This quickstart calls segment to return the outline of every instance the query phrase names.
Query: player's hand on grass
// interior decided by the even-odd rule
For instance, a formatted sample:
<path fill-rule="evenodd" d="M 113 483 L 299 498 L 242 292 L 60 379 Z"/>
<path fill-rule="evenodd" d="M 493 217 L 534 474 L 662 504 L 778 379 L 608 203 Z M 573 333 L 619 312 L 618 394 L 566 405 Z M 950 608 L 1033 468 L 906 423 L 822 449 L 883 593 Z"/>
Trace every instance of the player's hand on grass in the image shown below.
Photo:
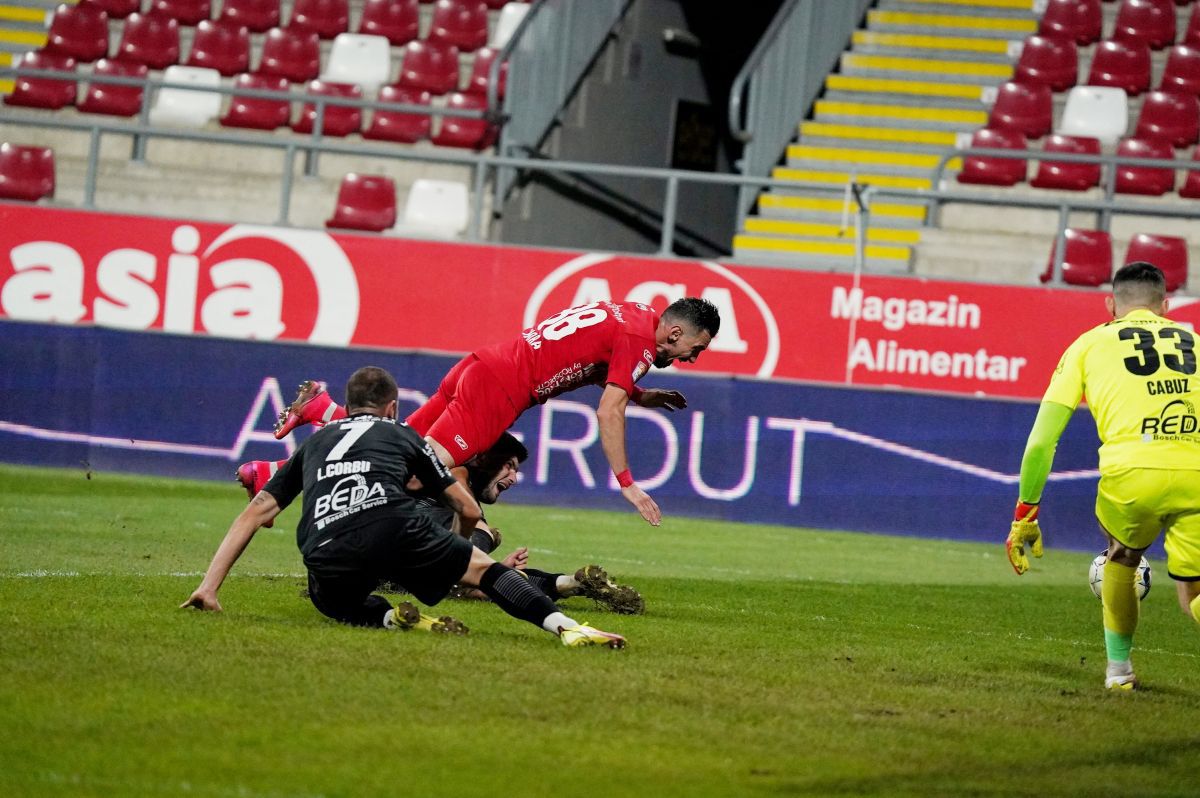
<path fill-rule="evenodd" d="M 1043 555 L 1043 547 L 1038 515 L 1038 505 L 1034 505 L 1018 502 L 1014 513 L 1014 517 L 1006 543 L 1006 548 L 1008 559 L 1014 570 L 1019 576 L 1029 569 L 1029 561 L 1026 552 L 1027 545 L 1032 556 L 1040 559 Z"/>
<path fill-rule="evenodd" d="M 651 389 L 644 389 L 639 397 L 638 404 L 645 408 L 664 408 L 670 411 L 685 408 L 688 402 L 682 393 L 673 390 Z"/>
<path fill-rule="evenodd" d="M 635 483 L 621 488 L 621 492 L 625 499 L 635 506 L 643 518 L 653 526 L 660 526 L 662 515 L 657 503 Z"/>
<path fill-rule="evenodd" d="M 218 600 L 215 592 L 199 588 L 191 594 L 187 601 L 180 605 L 181 610 L 191 607 L 204 611 L 222 611 L 222 608 Z"/>

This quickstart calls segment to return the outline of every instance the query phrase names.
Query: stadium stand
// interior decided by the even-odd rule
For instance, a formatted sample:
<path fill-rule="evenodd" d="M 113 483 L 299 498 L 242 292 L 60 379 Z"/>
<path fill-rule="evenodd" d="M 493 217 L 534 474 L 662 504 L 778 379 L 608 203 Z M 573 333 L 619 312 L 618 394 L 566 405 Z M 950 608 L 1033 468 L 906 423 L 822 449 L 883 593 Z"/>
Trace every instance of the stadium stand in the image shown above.
<path fill-rule="evenodd" d="M 1099 164 L 1058 161 L 1043 159 L 1039 161 L 1035 176 L 1031 181 L 1032 187 L 1077 191 L 1083 191 L 1100 185 L 1101 169 Z M 1072 136 L 1055 134 L 1046 138 L 1043 145 L 1043 154 L 1065 153 L 1099 155 L 1101 151 L 1100 141 L 1092 137 Z"/>
<path fill-rule="evenodd" d="M 173 18 L 156 13 L 134 13 L 124 21 L 121 37 L 114 56 L 119 61 L 144 64 L 151 69 L 162 70 L 179 62 L 181 53 L 181 41 L 178 22 Z"/>
<path fill-rule="evenodd" d="M 75 6 L 64 4 L 56 8 L 43 51 L 69 56 L 77 61 L 90 63 L 106 56 L 109 48 L 109 31 L 107 14 L 95 6 Z"/>
<path fill-rule="evenodd" d="M 488 43 L 488 19 L 487 6 L 480 0 L 436 0 L 428 41 L 452 45 L 462 52 L 473 52 Z"/>
<path fill-rule="evenodd" d="M 339 188 L 333 216 L 326 221 L 326 227 L 380 232 L 394 227 L 397 217 L 396 187 L 393 180 L 386 176 L 351 173 L 343 178 Z"/>
<path fill-rule="evenodd" d="M 1187 172 L 1185 180 L 1179 191 L 1180 197 L 1191 199 L 1200 199 L 1200 169 L 1192 169 Z M 1200 147 L 1198 147 L 1193 155 L 1192 162 L 1200 165 Z"/>
<path fill-rule="evenodd" d="M 427 91 L 433 95 L 443 95 L 456 89 L 460 78 L 459 55 L 457 48 L 449 44 L 420 41 L 413 41 L 406 46 L 399 76 L 399 84 L 403 87 Z"/>
<path fill-rule="evenodd" d="M 1028 163 L 1023 160 L 998 158 L 983 156 L 969 156 L 964 158 L 962 170 L 957 174 L 957 180 L 961 183 L 967 183 L 1004 186 L 1012 186 L 1025 181 Z M 1025 136 L 1018 130 L 982 128 L 972 135 L 970 146 L 976 148 L 1009 149 L 1024 151 L 1026 147 Z"/>
<path fill-rule="evenodd" d="M 320 68 L 320 46 L 319 35 L 313 31 L 276 27 L 268 31 L 262 45 L 261 55 L 257 72 L 264 75 L 284 77 L 294 83 L 302 83 L 317 78 Z"/>
<path fill-rule="evenodd" d="M 4 104 L 54 110 L 74 105 L 76 100 L 77 86 L 74 76 L 76 69 L 76 59 L 62 54 L 39 51 L 30 51 L 23 55 L 18 65 L 27 69 L 60 71 L 72 75 L 72 80 L 62 80 L 18 75 L 12 93 L 4 97 Z"/>
<path fill-rule="evenodd" d="M 415 143 L 429 138 L 431 131 L 431 117 L 425 114 L 417 114 L 394 110 L 378 109 L 373 112 L 371 122 L 362 134 L 366 139 L 407 143 Z M 429 92 L 393 85 L 380 88 L 378 99 L 383 102 L 430 106 L 431 100 Z"/>
<path fill-rule="evenodd" d="M 1165 91 L 1176 91 L 1200 96 L 1200 48 L 1183 43 L 1170 48 L 1158 89 Z"/>
<path fill-rule="evenodd" d="M 1147 43 L 1151 49 L 1160 50 L 1174 43 L 1176 36 L 1176 15 L 1173 0 L 1122 0 L 1119 6 L 1112 35 L 1114 39 Z"/>
<path fill-rule="evenodd" d="M 249 31 L 247 27 L 224 19 L 214 21 L 205 19 L 198 24 L 193 35 L 189 56 L 185 62 L 186 66 L 211 68 L 217 70 L 225 78 L 249 71 L 251 49 Z"/>
<path fill-rule="evenodd" d="M 988 127 L 994 129 L 1016 130 L 1029 139 L 1038 139 L 1052 131 L 1053 96 L 1049 86 L 1041 84 L 1021 83 L 1012 80 L 999 87 L 996 99 L 988 115 Z"/>
<path fill-rule="evenodd" d="M 1075 86 L 1068 93 L 1056 133 L 1067 136 L 1098 138 L 1103 145 L 1114 145 L 1128 129 L 1128 97 L 1123 89 L 1114 86 Z"/>
<path fill-rule="evenodd" d="M 1079 64 L 1077 48 L 1068 40 L 1035 35 L 1025 40 L 1021 48 L 1021 53 L 1015 68 L 1014 77 L 1017 82 L 1024 84 L 1038 84 L 1047 86 L 1055 92 L 1064 91 L 1076 85 L 1078 80 Z"/>
<path fill-rule="evenodd" d="M 1080 46 L 1085 46 L 1095 43 L 1101 38 L 1102 20 L 1102 5 L 1100 0 L 1048 0 L 1047 4 L 1039 23 L 1038 31 L 1042 36 L 1070 39 Z"/>
<path fill-rule="evenodd" d="M 415 181 L 409 189 L 401 219 L 395 229 L 402 234 L 438 238 L 452 238 L 460 234 L 466 229 L 469 217 L 469 194 L 465 184 L 458 181 L 422 178 Z"/>
<path fill-rule="evenodd" d="M 91 6 L 105 12 L 109 19 L 123 19 L 140 10 L 143 0 L 80 0 L 77 6 Z"/>
<path fill-rule="evenodd" d="M 1196 144 L 1200 139 L 1200 100 L 1194 95 L 1171 92 L 1157 91 L 1148 94 L 1142 104 L 1138 117 L 1135 134 L 1139 137 L 1150 139 L 1166 139 L 1173 147 L 1181 148 Z"/>
<path fill-rule="evenodd" d="M 390 80 L 391 65 L 388 39 L 382 36 L 362 34 L 342 33 L 334 39 L 321 80 L 328 82 L 353 83 L 359 85 L 365 93 L 371 93 Z"/>
<path fill-rule="evenodd" d="M 1094 52 L 1086 83 L 1091 86 L 1114 87 L 1124 90 L 1129 96 L 1137 96 L 1148 90 L 1151 84 L 1151 56 L 1149 46 L 1144 42 L 1135 40 L 1129 41 L 1112 40 L 1100 43 Z"/>
<path fill-rule="evenodd" d="M 281 21 L 281 11 L 280 0 L 223 0 L 221 14 L 219 19 L 243 26 L 253 33 L 263 33 L 280 25 Z"/>
<path fill-rule="evenodd" d="M 87 113 L 129 117 L 138 114 L 142 107 L 144 92 L 141 86 L 104 83 L 94 81 L 89 84 L 84 97 L 77 106 L 80 111 Z M 102 59 L 94 64 L 93 75 L 102 76 L 144 78 L 149 74 L 149 69 L 145 64 L 111 59 Z"/>
<path fill-rule="evenodd" d="M 212 19 L 212 0 L 152 0 L 148 11 L 175 19 L 181 25 L 196 26 L 203 21 Z"/>
<path fill-rule="evenodd" d="M 402 46 L 417 38 L 419 34 L 419 20 L 420 14 L 418 0 L 366 0 L 363 6 L 358 32 L 362 34 L 385 36 L 392 46 Z"/>
<path fill-rule="evenodd" d="M 167 68 L 164 73 L 164 80 L 171 83 L 186 84 L 197 87 L 193 89 L 164 87 L 157 91 L 149 115 L 150 124 L 189 127 L 201 127 L 220 116 L 221 96 L 213 92 L 200 90 L 204 88 L 214 88 L 220 85 L 220 75 L 215 69 L 174 65 Z"/>
<path fill-rule="evenodd" d="M 293 29 L 315 31 L 321 39 L 333 39 L 338 35 L 349 31 L 349 5 L 347 0 L 295 0 L 288 26 Z"/>
<path fill-rule="evenodd" d="M 220 119 L 221 126 L 267 130 L 274 130 L 288 125 L 290 121 L 291 106 L 289 100 L 254 97 L 234 94 L 227 111 Z M 241 89 L 285 92 L 289 91 L 289 83 L 286 77 L 257 74 L 240 74 L 235 81 L 235 87 Z"/>
<path fill-rule="evenodd" d="M 360 131 L 362 123 L 362 108 L 349 106 L 325 104 L 323 114 L 322 135 L 328 136 L 343 137 Z M 362 89 L 355 84 L 335 83 L 316 80 L 310 82 L 306 88 L 305 95 L 309 97 L 319 97 L 361 99 L 363 95 Z M 296 133 L 313 133 L 317 116 L 317 102 L 309 99 L 303 105 L 298 118 L 291 126 Z"/>
<path fill-rule="evenodd" d="M 1113 268 L 1113 243 L 1110 233 L 1102 231 L 1070 228 L 1065 231 L 1064 252 L 1062 266 L 1062 278 L 1068 285 L 1091 286 L 1098 286 L 1111 281 Z M 1054 245 L 1052 244 L 1046 267 L 1040 278 L 1043 283 L 1050 281 L 1052 274 L 1054 255 Z"/>
<path fill-rule="evenodd" d="M 1174 170 L 1123 164 L 1117 167 L 1115 189 L 1117 194 L 1136 194 L 1154 196 L 1160 196 L 1174 189 Z M 1137 158 L 1171 159 L 1175 156 L 1170 142 L 1162 139 L 1125 138 L 1118 144 L 1117 155 Z"/>
<path fill-rule="evenodd" d="M 434 143 L 443 146 L 464 148 L 478 150 L 492 146 L 495 140 L 494 127 L 484 119 L 456 116 L 442 116 L 439 131 L 431 138 Z M 486 99 L 477 95 L 455 92 L 447 96 L 446 105 L 447 109 L 464 110 L 486 110 Z"/>
<path fill-rule="evenodd" d="M 1186 285 L 1188 273 L 1188 247 L 1187 240 L 1181 237 L 1138 233 L 1133 236 L 1127 247 L 1124 263 L 1139 261 L 1147 261 L 1153 263 L 1163 270 L 1166 279 L 1168 291 L 1175 291 Z"/>
<path fill-rule="evenodd" d="M 0 198 L 34 202 L 40 199 L 54 197 L 56 184 L 55 161 L 53 150 L 49 148 L 33 146 L 20 146 L 7 143 L 0 143 Z"/>

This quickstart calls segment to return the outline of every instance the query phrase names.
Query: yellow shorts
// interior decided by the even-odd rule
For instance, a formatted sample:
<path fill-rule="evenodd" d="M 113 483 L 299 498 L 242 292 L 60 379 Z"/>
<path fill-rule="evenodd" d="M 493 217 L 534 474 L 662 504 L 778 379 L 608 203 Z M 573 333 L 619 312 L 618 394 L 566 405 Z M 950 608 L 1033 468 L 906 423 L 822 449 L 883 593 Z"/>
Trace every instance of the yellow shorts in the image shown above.
<path fill-rule="evenodd" d="M 1096 516 L 1105 530 L 1124 545 L 1133 549 L 1144 549 L 1153 543 L 1160 531 L 1165 530 L 1164 544 L 1167 554 L 1168 573 L 1172 578 L 1188 581 L 1200 580 L 1200 470 L 1128 468 L 1101 476 L 1096 500 Z"/>

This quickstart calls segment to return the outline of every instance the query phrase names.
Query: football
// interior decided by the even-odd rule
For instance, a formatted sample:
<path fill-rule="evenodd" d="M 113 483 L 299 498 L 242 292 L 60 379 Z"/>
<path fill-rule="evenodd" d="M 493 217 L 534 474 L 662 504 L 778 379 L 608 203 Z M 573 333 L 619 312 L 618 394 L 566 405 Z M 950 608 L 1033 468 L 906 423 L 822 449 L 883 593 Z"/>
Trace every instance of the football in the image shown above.
<path fill-rule="evenodd" d="M 1101 598 L 1101 587 L 1103 579 L 1103 569 L 1107 559 L 1107 552 L 1102 552 L 1093 559 L 1089 569 L 1089 585 L 1093 593 L 1097 598 Z M 1151 568 L 1147 559 L 1142 557 L 1136 572 L 1135 585 L 1137 594 L 1139 599 L 1144 599 L 1150 590 L 1151 584 Z"/>

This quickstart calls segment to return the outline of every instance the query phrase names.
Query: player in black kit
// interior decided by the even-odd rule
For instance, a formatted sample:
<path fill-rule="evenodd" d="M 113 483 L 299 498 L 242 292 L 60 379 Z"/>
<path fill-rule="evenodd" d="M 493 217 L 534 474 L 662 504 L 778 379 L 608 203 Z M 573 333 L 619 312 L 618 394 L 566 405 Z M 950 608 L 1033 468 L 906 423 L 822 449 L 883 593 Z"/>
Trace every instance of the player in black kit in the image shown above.
<path fill-rule="evenodd" d="M 476 501 L 439 461 L 422 438 L 405 424 L 394 421 L 398 389 L 393 377 L 383 369 L 368 366 L 353 373 L 346 387 L 347 418 L 329 424 L 303 443 L 290 460 L 280 468 L 231 525 L 200 585 L 182 606 L 220 611 L 217 593 L 227 574 L 259 527 L 269 522 L 303 491 L 305 501 L 296 539 L 308 571 L 310 597 L 315 607 L 329 617 L 352 625 L 396 628 L 435 627 L 407 602 L 396 607 L 372 592 L 383 579 L 401 583 L 424 604 L 435 605 L 457 584 L 477 587 L 506 612 L 555 633 L 566 646 L 601 645 L 624 648 L 625 638 L 575 622 L 517 571 L 495 561 L 463 537 L 433 522 L 404 488 L 415 478 L 428 490 L 441 491 L 443 501 L 455 511 L 462 529 L 473 529 L 482 515 Z"/>

